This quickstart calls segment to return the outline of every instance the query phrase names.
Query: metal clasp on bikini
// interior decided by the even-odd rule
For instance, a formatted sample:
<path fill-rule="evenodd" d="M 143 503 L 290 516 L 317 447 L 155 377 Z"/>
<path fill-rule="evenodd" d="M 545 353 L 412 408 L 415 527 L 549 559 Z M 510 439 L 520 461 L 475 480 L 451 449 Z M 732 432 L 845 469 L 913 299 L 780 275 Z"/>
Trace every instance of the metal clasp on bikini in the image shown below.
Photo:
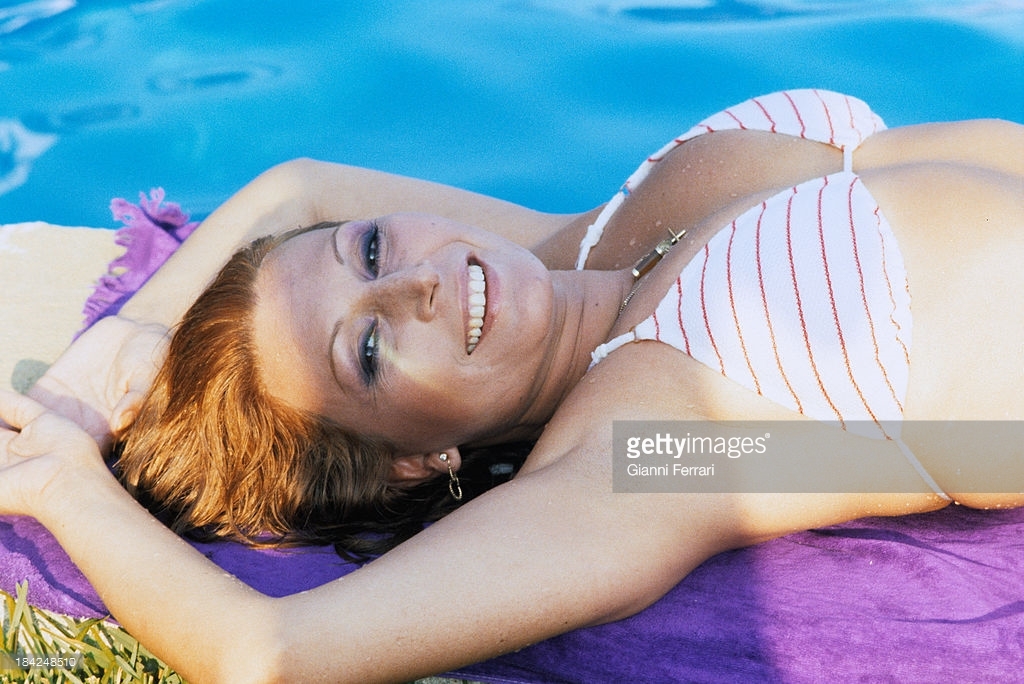
<path fill-rule="evenodd" d="M 638 280 L 644 276 L 650 269 L 654 267 L 687 232 L 684 228 L 677 235 L 669 227 L 668 231 L 671 237 L 662 241 L 649 253 L 638 260 L 634 265 L 631 272 L 634 279 Z"/>

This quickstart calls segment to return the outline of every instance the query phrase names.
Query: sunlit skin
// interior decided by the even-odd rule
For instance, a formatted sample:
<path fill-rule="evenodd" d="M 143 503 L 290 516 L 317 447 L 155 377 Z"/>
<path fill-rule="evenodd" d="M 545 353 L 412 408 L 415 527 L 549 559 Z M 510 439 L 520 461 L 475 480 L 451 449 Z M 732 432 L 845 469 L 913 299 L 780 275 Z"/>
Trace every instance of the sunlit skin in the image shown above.
<path fill-rule="evenodd" d="M 436 217 L 400 213 L 374 221 L 356 221 L 296 236 L 276 249 L 261 267 L 253 325 L 263 379 L 271 393 L 296 407 L 322 414 L 362 434 L 387 441 L 399 455 L 442 450 L 468 443 L 534 436 L 572 385 L 587 370 L 590 350 L 608 336 L 629 278 L 627 272 L 550 272 L 530 251 L 491 233 Z M 468 270 L 470 262 L 484 267 L 487 299 L 482 338 L 471 354 L 467 353 Z"/>
<path fill-rule="evenodd" d="M 379 272 L 370 278 L 359 261 L 358 222 L 337 231 L 320 231 L 295 238 L 270 257 L 259 281 L 255 331 L 266 384 L 280 398 L 397 442 L 406 453 L 544 430 L 516 478 L 473 499 L 387 554 L 344 578 L 292 596 L 271 599 L 229 576 L 158 522 L 115 481 L 88 433 L 24 396 L 0 394 L 0 417 L 15 429 L 0 431 L 0 514 L 32 515 L 52 532 L 122 625 L 191 681 L 408 681 L 525 647 L 556 634 L 634 614 L 658 599 L 707 559 L 722 551 L 860 517 L 925 512 L 948 505 L 888 440 L 870 445 L 884 465 L 868 473 L 880 483 L 908 480 L 907 493 L 723 493 L 627 495 L 611 491 L 613 423 L 620 420 L 790 420 L 802 418 L 666 344 L 626 344 L 580 378 L 595 345 L 630 329 L 651 313 L 681 271 L 714 233 L 782 188 L 843 169 L 843 155 L 832 147 L 790 136 L 754 131 L 722 131 L 691 140 L 673 151 L 616 212 L 582 276 L 544 271 L 531 257 L 459 222 L 517 235 L 553 269 L 571 268 L 586 227 L 595 214 L 551 217 L 469 193 L 305 159 L 267 172 L 211 216 L 169 264 L 128 306 L 136 324 L 92 328 L 40 384 L 57 395 L 72 386 L 113 426 L 128 392 L 144 385 L 153 346 L 122 354 L 153 322 L 170 326 L 239 239 L 336 218 L 384 216 Z M 1024 319 L 1018 314 L 1024 262 L 1024 128 L 1004 122 L 979 121 L 889 129 L 864 140 L 851 162 L 892 226 L 905 262 L 914 318 L 903 438 L 942 489 L 959 504 L 978 508 L 1024 505 L 1024 474 L 1016 450 L 1001 460 L 1000 444 L 964 443 L 928 426 L 943 422 L 1023 419 Z M 487 271 L 490 317 L 478 346 L 469 356 L 459 291 L 469 258 L 477 258 Z M 815 453 L 857 453 L 865 439 L 804 418 L 807 447 L 775 454 L 779 468 L 802 468 Z M 615 324 L 610 324 L 631 284 L 622 270 L 665 238 L 664 226 L 687 228 L 687 236 L 647 275 Z M 373 391 L 362 386 L 358 358 L 370 323 L 377 323 L 380 382 Z M 1005 492 L 979 493 L 965 486 L 960 467 L 1000 478 Z M 453 220 L 390 212 L 436 212 Z"/>

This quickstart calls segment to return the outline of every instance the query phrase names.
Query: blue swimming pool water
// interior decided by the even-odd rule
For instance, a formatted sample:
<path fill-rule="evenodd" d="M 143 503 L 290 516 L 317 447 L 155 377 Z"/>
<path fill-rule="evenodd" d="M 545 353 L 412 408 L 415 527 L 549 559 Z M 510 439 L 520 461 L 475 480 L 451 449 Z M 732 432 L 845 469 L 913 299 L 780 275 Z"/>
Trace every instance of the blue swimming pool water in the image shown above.
<path fill-rule="evenodd" d="M 379 168 L 467 187 L 546 210 L 579 211 L 605 200 L 643 156 L 708 113 L 756 94 L 789 87 L 825 87 L 855 94 L 869 101 L 890 125 L 986 116 L 1024 120 L 1024 0 L 966 0 L 959 2 L 879 0 L 434 0 L 339 2 L 291 0 L 152 0 L 126 3 L 96 0 L 0 1 L 0 223 L 39 219 L 68 224 L 113 225 L 107 207 L 111 196 L 129 196 L 158 184 L 193 214 L 205 214 L 251 177 L 276 162 L 302 155 Z"/>

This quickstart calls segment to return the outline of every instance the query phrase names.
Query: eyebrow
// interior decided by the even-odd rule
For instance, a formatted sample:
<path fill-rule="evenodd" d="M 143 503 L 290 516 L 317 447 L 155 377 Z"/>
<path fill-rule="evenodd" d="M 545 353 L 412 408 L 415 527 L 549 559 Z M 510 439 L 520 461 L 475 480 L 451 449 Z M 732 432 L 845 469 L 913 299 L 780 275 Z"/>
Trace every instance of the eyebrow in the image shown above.
<path fill-rule="evenodd" d="M 331 244 L 333 253 L 335 258 L 339 264 L 344 265 L 344 260 L 339 250 L 337 236 L 343 224 L 339 224 L 334 230 L 331 235 Z"/>
<path fill-rule="evenodd" d="M 340 318 L 334 325 L 328 342 L 327 353 L 327 357 L 330 370 L 336 384 L 345 395 L 349 394 L 344 383 L 339 375 L 334 352 L 337 338 L 341 332 L 343 327 L 344 321 Z M 331 245 L 334 256 L 340 265 L 344 265 L 344 260 L 339 250 L 337 237 L 340 230 L 346 223 L 340 223 L 334 230 L 331 235 Z"/>
<path fill-rule="evenodd" d="M 343 325 L 343 321 L 339 320 L 334 326 L 329 341 L 327 352 L 327 357 L 332 376 L 340 389 L 347 395 L 348 393 L 345 386 L 338 374 L 338 369 L 335 360 L 334 350 L 336 345 L 336 340 L 341 332 Z"/>

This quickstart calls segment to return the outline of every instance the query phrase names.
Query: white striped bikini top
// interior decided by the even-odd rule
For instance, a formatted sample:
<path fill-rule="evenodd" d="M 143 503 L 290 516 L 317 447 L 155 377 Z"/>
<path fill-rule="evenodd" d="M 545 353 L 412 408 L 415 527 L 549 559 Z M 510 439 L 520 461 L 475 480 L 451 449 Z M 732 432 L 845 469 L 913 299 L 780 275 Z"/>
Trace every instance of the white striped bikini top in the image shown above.
<path fill-rule="evenodd" d="M 852 152 L 867 137 L 886 126 L 861 100 L 827 91 L 797 89 L 752 99 L 708 118 L 646 160 L 601 213 L 582 243 L 577 268 L 581 268 L 603 229 L 622 201 L 672 149 L 697 136 L 725 129 L 753 129 L 797 136 L 833 145 L 844 152 L 844 170 L 794 186 L 753 207 L 718 232 L 685 268 L 652 315 L 628 332 L 600 345 L 593 354 L 595 364 L 619 347 L 641 339 L 665 342 L 740 384 L 788 408 L 815 419 L 840 423 L 851 432 L 897 440 L 907 390 L 911 336 L 910 299 L 902 256 L 893 233 L 876 202 L 852 170 Z"/>

